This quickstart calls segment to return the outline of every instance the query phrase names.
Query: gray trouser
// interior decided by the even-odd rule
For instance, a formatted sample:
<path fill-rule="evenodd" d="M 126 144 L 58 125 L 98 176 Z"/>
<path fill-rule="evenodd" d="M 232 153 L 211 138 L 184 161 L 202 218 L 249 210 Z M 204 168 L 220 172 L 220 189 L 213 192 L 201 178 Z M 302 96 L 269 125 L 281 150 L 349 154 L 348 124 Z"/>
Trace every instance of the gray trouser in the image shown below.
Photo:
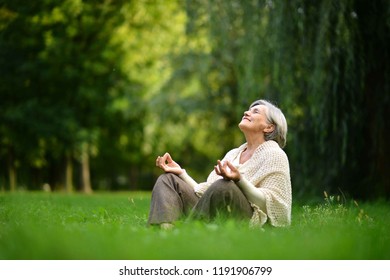
<path fill-rule="evenodd" d="M 196 195 L 192 187 L 179 177 L 171 173 L 165 173 L 158 178 L 153 189 L 149 217 L 148 224 L 172 223 L 184 217 L 189 215 L 193 218 L 209 221 L 221 214 L 228 217 L 245 218 L 251 218 L 253 210 L 245 196 L 234 182 L 225 180 L 218 180 L 211 185 L 206 191 L 201 198 Z"/>

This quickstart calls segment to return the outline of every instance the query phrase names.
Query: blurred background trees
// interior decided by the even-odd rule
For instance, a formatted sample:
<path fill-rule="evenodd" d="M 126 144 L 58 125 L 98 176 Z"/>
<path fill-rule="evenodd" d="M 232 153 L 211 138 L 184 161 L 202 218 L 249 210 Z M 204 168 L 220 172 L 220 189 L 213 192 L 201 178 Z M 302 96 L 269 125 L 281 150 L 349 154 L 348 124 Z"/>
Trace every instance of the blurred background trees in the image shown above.
<path fill-rule="evenodd" d="M 245 109 L 256 99 L 264 98 L 274 102 L 285 112 L 289 125 L 288 143 L 286 149 L 290 162 L 295 197 L 320 196 L 323 191 L 336 192 L 356 198 L 390 197 L 389 166 L 389 104 L 390 4 L 384 0 L 309 1 L 305 0 L 279 1 L 266 0 L 244 1 L 203 0 L 171 1 L 118 1 L 46 0 L 29 2 L 0 0 L 0 188 L 4 190 L 28 189 L 36 190 L 48 185 L 52 190 L 73 191 L 150 189 L 160 171 L 154 168 L 155 156 L 168 151 L 198 181 L 205 180 L 216 160 L 245 140 L 237 126 Z"/>

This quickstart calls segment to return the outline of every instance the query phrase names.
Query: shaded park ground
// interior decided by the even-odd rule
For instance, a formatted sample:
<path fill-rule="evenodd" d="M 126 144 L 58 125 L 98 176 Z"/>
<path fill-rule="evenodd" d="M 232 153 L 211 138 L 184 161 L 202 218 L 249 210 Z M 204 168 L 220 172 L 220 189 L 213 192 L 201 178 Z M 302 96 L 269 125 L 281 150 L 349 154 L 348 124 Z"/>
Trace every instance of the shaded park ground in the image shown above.
<path fill-rule="evenodd" d="M 324 201 L 308 205 L 297 202 L 293 204 L 292 225 L 288 228 L 249 228 L 247 222 L 227 220 L 209 224 L 198 222 L 179 223 L 173 231 L 164 231 L 146 226 L 150 200 L 150 192 L 96 193 L 92 195 L 31 192 L 23 193 L 0 193 L 0 260 L 26 260 L 35 259 L 44 260 L 67 259 L 84 260 L 135 259 L 139 260 L 158 259 L 212 260 L 217 259 L 282 259 L 323 260 L 356 259 L 371 260 L 390 259 L 390 237 L 388 233 L 390 208 L 388 203 L 379 201 L 359 204 L 355 201 L 340 202 L 337 197 L 325 196 Z"/>

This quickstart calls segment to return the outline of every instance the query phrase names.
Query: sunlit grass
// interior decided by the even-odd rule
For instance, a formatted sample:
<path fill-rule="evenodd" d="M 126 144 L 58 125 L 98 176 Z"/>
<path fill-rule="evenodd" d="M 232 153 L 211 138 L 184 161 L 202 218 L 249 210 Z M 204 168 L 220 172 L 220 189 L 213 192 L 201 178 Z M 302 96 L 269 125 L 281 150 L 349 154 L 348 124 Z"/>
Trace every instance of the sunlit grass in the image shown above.
<path fill-rule="evenodd" d="M 266 227 L 262 230 L 249 228 L 247 222 L 227 221 L 209 224 L 199 222 L 179 223 L 173 231 L 167 231 L 146 227 L 150 198 L 150 192 L 128 193 L 99 193 L 94 195 L 33 193 L 0 194 L 0 259 L 142 259 L 333 259 L 390 259 L 390 237 L 388 233 L 390 223 L 387 218 L 390 213 L 390 206 L 384 202 L 380 202 L 360 205 L 353 201 L 341 203 L 334 197 L 326 196 L 324 202 L 311 206 L 295 203 L 293 209 L 293 222 L 290 228 L 276 228 Z"/>

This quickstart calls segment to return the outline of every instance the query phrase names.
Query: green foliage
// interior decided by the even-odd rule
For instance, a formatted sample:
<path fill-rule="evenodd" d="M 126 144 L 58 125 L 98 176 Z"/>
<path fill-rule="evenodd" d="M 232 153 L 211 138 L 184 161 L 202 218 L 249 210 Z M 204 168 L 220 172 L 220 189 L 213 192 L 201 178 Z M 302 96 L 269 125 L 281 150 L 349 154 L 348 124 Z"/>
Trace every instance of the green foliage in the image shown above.
<path fill-rule="evenodd" d="M 207 224 L 195 221 L 178 223 L 173 231 L 166 231 L 146 226 L 150 200 L 150 192 L 130 192 L 125 193 L 97 193 L 89 196 L 77 194 L 19 193 L 0 195 L 0 259 L 167 259 L 338 259 L 386 259 L 390 257 L 388 250 L 390 243 L 388 232 L 389 223 L 386 218 L 390 211 L 389 205 L 383 202 L 367 203 L 358 207 L 354 204 L 348 205 L 338 203 L 336 199 L 330 198 L 323 203 L 310 206 L 294 205 L 292 226 L 288 228 L 272 228 L 267 226 L 263 230 L 250 228 L 247 221 L 222 220 L 214 223 Z"/>
<path fill-rule="evenodd" d="M 211 48 L 203 84 L 210 105 L 219 117 L 225 120 L 228 128 L 233 127 L 245 104 L 259 97 L 270 99 L 278 104 L 286 113 L 289 125 L 287 152 L 291 160 L 293 185 L 298 186 L 296 195 L 318 192 L 312 185 L 325 185 L 334 192 L 341 185 L 344 191 L 355 197 L 374 197 L 388 192 L 390 186 L 385 174 L 389 171 L 389 161 L 382 154 L 389 149 L 380 139 L 389 139 L 385 120 L 389 101 L 388 95 L 384 94 L 389 88 L 389 69 L 383 62 L 389 55 L 389 24 L 385 19 L 390 11 L 387 1 L 372 3 L 360 1 L 248 1 L 200 1 L 188 1 L 187 10 L 190 17 L 190 30 L 194 33 L 207 29 Z M 379 123 L 368 133 L 362 133 L 373 118 Z M 232 136 L 229 130 L 222 133 L 230 139 L 239 139 Z M 233 146 L 237 143 L 233 141 L 222 145 Z M 368 34 L 377 34 L 376 39 Z M 381 16 L 374 17 L 375 12 Z"/>
<path fill-rule="evenodd" d="M 287 153 L 290 159 L 294 196 L 314 195 L 324 187 L 333 192 L 340 188 L 348 195 L 359 198 L 389 196 L 390 188 L 387 176 L 390 166 L 388 157 L 389 125 L 385 120 L 389 113 L 389 49 L 389 1 L 326 1 L 293 0 L 289 1 L 206 1 L 114 1 L 50 0 L 25 2 L 5 0 L 0 3 L 0 184 L 2 189 L 15 189 L 24 185 L 37 189 L 48 182 L 53 189 L 61 190 L 82 175 L 80 167 L 90 164 L 92 185 L 96 189 L 108 190 L 151 187 L 158 171 L 153 169 L 155 156 L 168 151 L 199 181 L 204 181 L 216 161 L 232 148 L 242 143 L 244 139 L 237 125 L 244 111 L 254 99 L 265 98 L 277 103 L 286 114 L 289 126 Z"/>

